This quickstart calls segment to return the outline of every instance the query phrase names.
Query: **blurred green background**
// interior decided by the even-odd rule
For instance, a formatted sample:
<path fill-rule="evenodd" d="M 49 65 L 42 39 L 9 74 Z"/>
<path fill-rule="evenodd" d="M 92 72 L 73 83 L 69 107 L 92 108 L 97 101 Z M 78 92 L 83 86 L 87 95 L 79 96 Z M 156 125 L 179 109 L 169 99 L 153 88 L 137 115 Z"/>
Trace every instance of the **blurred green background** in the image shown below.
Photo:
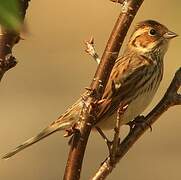
<path fill-rule="evenodd" d="M 45 0 L 31 1 L 26 18 L 26 23 L 28 27 L 29 33 L 22 36 L 26 39 L 20 42 L 14 49 L 14 54 L 17 58 L 19 62 L 17 66 L 5 74 L 0 85 L 0 112 L 1 116 L 0 137 L 0 154 L 5 153 L 11 149 L 37 133 L 60 115 L 67 107 L 73 103 L 90 83 L 96 68 L 96 64 L 84 51 L 84 46 L 83 41 L 93 35 L 95 38 L 97 51 L 102 54 L 107 40 L 117 17 L 120 11 L 120 6 L 105 0 L 93 0 L 89 1 L 81 0 L 73 1 Z M 149 180 L 158 179 L 160 180 L 181 179 L 180 169 L 181 165 L 181 107 L 174 107 L 164 114 L 153 127 L 153 133 L 147 132 L 134 146 L 119 164 L 108 178 L 110 180 L 116 180 L 120 179 L 131 180 Z M 69 149 L 67 143 L 67 139 L 63 137 L 63 133 L 61 132 L 52 135 L 44 140 L 10 159 L 6 161 L 0 159 L 0 179 L 3 180 L 55 180 L 62 179 Z M 170 29 L 181 35 L 181 1 L 175 0 L 171 1 L 153 0 L 145 0 L 132 25 L 139 21 L 147 19 L 154 19 L 164 24 Z M 87 179 L 92 176 L 101 163 L 105 158 L 107 154 L 107 148 L 103 141 L 97 133 L 92 133 L 89 142 L 87 149 L 82 172 L 82 179 Z M 181 65 L 180 52 L 181 39 L 178 37 L 172 41 L 169 50 L 165 58 L 165 75 L 158 92 L 147 112 L 159 101 L 169 84 L 177 68 Z M 123 127 L 123 134 L 127 131 L 128 127 Z"/>
<path fill-rule="evenodd" d="M 1 26 L 2 24 L 4 28 L 5 27 L 9 29 L 12 29 L 16 31 L 19 31 L 21 26 L 21 19 L 19 15 L 19 5 L 17 0 L 9 0 L 3 1 L 5 0 L 0 0 L 0 20 Z"/>

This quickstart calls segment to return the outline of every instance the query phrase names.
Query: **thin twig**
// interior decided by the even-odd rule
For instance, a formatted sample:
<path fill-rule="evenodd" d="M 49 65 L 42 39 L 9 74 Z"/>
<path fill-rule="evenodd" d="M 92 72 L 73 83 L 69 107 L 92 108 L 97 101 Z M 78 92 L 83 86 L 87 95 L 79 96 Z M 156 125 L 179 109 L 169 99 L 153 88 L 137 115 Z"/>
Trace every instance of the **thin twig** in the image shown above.
<path fill-rule="evenodd" d="M 80 178 L 80 174 L 82 166 L 83 159 L 87 143 L 90 132 L 93 126 L 97 121 L 95 114 L 98 105 L 98 101 L 101 99 L 110 74 L 116 60 L 118 56 L 119 51 L 122 45 L 123 41 L 130 26 L 132 21 L 136 14 L 143 1 L 144 0 L 125 0 L 126 4 L 122 8 L 121 14 L 120 14 L 112 32 L 109 39 L 101 60 L 100 64 L 99 64 L 90 87 L 94 93 L 87 97 L 85 101 L 88 106 L 87 110 L 83 110 L 81 122 L 79 127 L 80 133 L 74 135 L 72 146 L 71 146 L 67 163 L 64 176 L 64 180 L 77 180 Z"/>
<path fill-rule="evenodd" d="M 178 92 L 178 90 L 181 86 L 181 68 L 179 68 L 174 77 L 167 91 L 162 99 L 157 105 L 145 118 L 141 126 L 136 126 L 132 129 L 128 135 L 120 144 L 116 154 L 116 159 L 113 165 L 109 158 L 103 163 L 96 173 L 92 179 L 93 180 L 102 180 L 106 178 L 112 171 L 113 169 L 119 161 L 129 150 L 133 145 L 149 127 L 150 126 L 166 111 L 171 107 L 175 105 L 181 105 L 181 96 Z"/>
<path fill-rule="evenodd" d="M 110 154 L 110 160 L 111 164 L 115 164 L 117 151 L 118 151 L 118 147 L 120 142 L 120 127 L 121 117 L 124 113 L 126 110 L 128 106 L 129 105 L 122 106 L 124 105 L 120 105 L 120 106 L 117 111 L 117 115 L 116 126 L 114 129 L 115 133 L 114 131 L 113 143 L 112 148 Z"/>
<path fill-rule="evenodd" d="M 100 63 L 100 59 L 98 54 L 97 53 L 95 49 L 94 39 L 92 36 L 91 39 L 89 41 L 85 41 L 86 48 L 85 51 L 87 53 L 91 56 L 93 57 L 93 58 L 97 63 L 98 65 Z"/>
<path fill-rule="evenodd" d="M 110 141 L 104 133 L 99 127 L 95 126 L 95 127 L 97 131 L 103 139 L 105 142 L 108 148 L 109 154 L 110 157 L 112 153 L 113 151 L 114 153 L 113 149 L 113 146 L 114 138 L 113 141 Z M 113 156 L 115 155 L 112 155 L 113 159 L 112 157 L 112 161 L 114 158 Z"/>

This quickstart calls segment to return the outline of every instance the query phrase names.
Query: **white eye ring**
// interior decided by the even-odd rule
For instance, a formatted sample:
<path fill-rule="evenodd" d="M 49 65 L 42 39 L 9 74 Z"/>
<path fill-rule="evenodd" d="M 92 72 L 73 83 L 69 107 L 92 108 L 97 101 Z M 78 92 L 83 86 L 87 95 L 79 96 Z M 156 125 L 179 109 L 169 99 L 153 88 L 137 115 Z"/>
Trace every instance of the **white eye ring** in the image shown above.
<path fill-rule="evenodd" d="M 156 31 L 155 29 L 150 29 L 149 34 L 151 36 L 155 36 L 157 32 Z"/>

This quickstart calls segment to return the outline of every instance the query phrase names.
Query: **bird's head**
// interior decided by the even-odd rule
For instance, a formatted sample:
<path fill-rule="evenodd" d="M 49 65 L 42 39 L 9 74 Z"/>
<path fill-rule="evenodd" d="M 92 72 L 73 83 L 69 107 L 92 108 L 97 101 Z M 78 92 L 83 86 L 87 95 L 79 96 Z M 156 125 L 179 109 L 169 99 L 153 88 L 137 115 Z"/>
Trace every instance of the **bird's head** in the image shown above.
<path fill-rule="evenodd" d="M 158 51 L 164 54 L 165 54 L 166 51 L 168 46 L 169 41 L 173 38 L 177 36 L 177 34 L 169 30 L 168 29 L 168 28 L 161 24 L 155 21 L 151 20 L 148 20 L 138 23 L 129 41 L 128 46 L 130 48 L 133 50 L 135 50 L 142 54 L 149 53 L 153 52 Z"/>

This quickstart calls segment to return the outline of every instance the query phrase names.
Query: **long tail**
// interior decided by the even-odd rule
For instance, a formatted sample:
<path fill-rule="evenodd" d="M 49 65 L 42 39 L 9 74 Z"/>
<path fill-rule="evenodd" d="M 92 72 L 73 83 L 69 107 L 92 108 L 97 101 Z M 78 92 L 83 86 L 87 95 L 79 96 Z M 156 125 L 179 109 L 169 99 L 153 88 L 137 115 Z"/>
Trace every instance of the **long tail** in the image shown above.
<path fill-rule="evenodd" d="M 55 132 L 60 130 L 64 130 L 70 128 L 75 122 L 77 118 L 78 121 L 79 117 L 79 113 L 82 107 L 82 102 L 81 98 L 75 103 L 63 114 L 55 121 L 49 126 L 43 130 L 37 135 L 31 138 L 20 145 L 10 152 L 1 157 L 3 158 L 1 159 L 7 159 L 21 151 L 26 148 L 37 142 Z"/>
<path fill-rule="evenodd" d="M 24 149 L 37 142 L 53 133 L 57 131 L 58 130 L 56 126 L 50 126 L 40 132 L 39 134 L 29 139 L 14 149 L 8 153 L 3 156 L 2 159 L 7 159 L 11 157 L 12 156 L 13 156 Z"/>

